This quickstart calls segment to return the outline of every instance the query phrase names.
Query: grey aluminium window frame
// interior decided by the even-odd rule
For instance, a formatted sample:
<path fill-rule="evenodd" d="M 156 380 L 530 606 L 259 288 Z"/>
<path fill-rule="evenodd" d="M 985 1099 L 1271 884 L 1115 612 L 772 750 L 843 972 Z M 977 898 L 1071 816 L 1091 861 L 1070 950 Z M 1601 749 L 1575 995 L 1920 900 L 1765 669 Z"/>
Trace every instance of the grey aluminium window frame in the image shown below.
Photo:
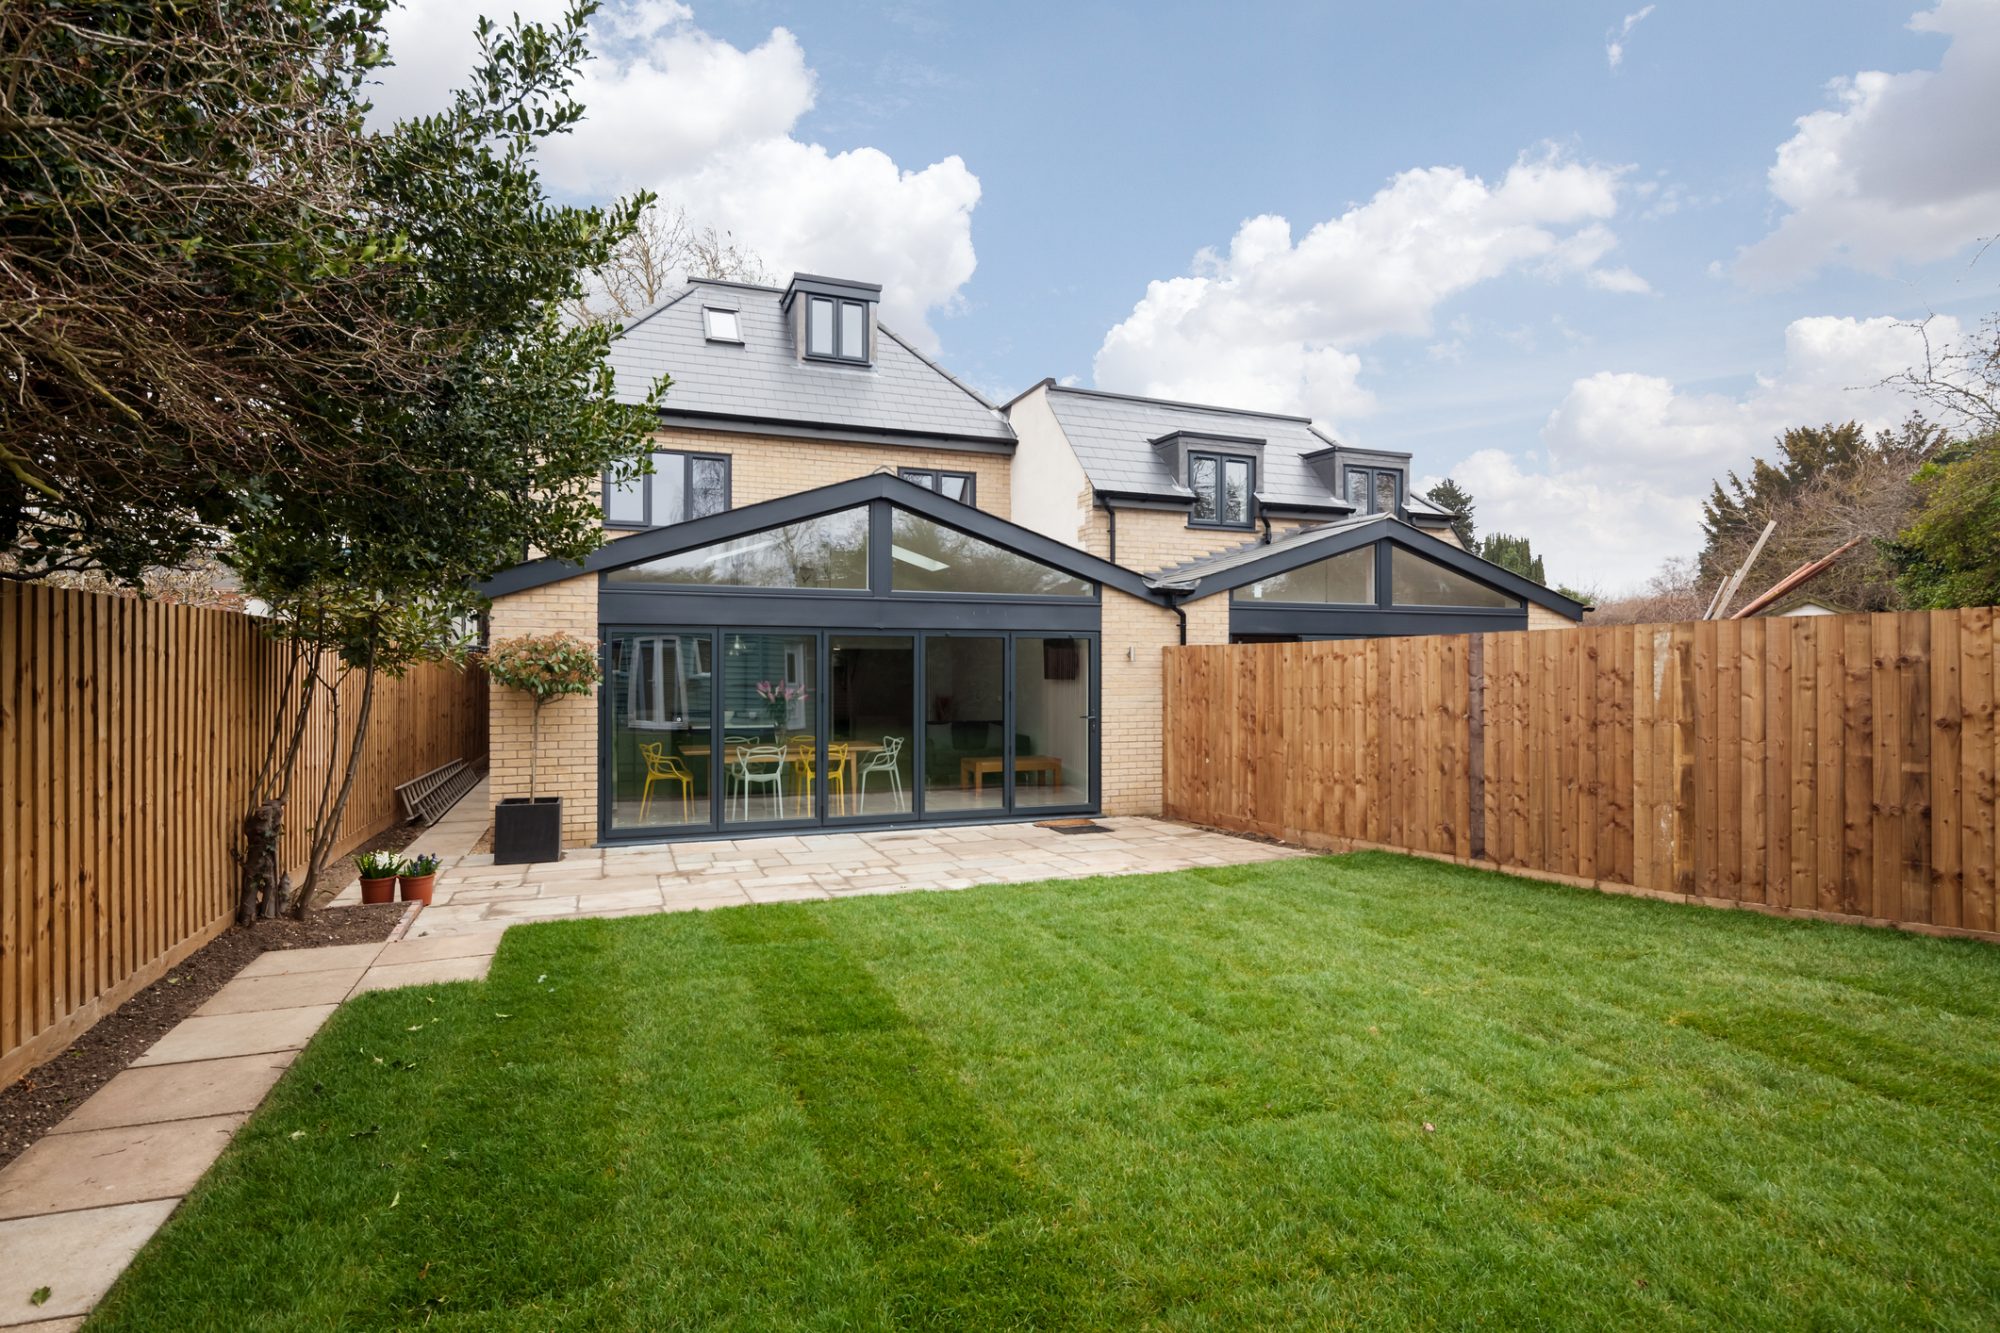
<path fill-rule="evenodd" d="M 1210 449 L 1191 449 L 1187 451 L 1187 488 L 1195 492 L 1194 473 L 1197 461 L 1211 461 L 1215 466 L 1216 487 L 1215 502 L 1216 519 L 1203 519 L 1197 516 L 1196 507 L 1191 505 L 1189 511 L 1189 527 L 1243 531 L 1256 528 L 1258 509 L 1256 497 L 1258 461 L 1254 455 Z M 1238 463 L 1243 464 L 1247 474 L 1245 490 L 1245 516 L 1242 522 L 1231 522 L 1223 518 L 1227 467 Z"/>
<path fill-rule="evenodd" d="M 1390 512 L 1398 516 L 1403 515 L 1407 505 L 1407 478 L 1405 469 L 1371 464 L 1350 464 L 1343 467 L 1341 499 L 1351 505 L 1351 478 L 1358 476 L 1366 476 L 1365 503 L 1354 506 L 1357 513 Z M 1393 510 L 1383 511 L 1379 503 L 1380 478 L 1385 476 L 1395 478 L 1396 502 Z"/>
<path fill-rule="evenodd" d="M 816 292 L 806 292 L 803 297 L 807 301 L 804 318 L 805 357 L 810 360 L 866 365 L 872 363 L 868 309 L 868 302 Z M 830 307 L 830 350 L 818 350 L 813 343 L 813 313 L 816 303 L 824 303 Z M 860 311 L 860 348 L 847 347 L 847 316 L 850 309 Z"/>
<path fill-rule="evenodd" d="M 723 508 L 720 512 L 728 512 L 733 506 L 733 465 L 731 455 L 696 451 L 656 449 L 651 452 L 656 460 L 663 455 L 680 458 L 683 471 L 682 482 L 683 512 L 679 516 L 663 519 L 653 513 L 653 488 L 650 480 L 657 473 L 645 474 L 642 495 L 642 520 L 612 519 L 611 514 L 611 495 L 613 487 L 608 474 L 602 479 L 600 504 L 605 527 L 609 529 L 636 531 L 686 522 L 693 516 L 688 511 L 694 495 L 693 475 L 695 461 L 719 462 L 723 469 Z"/>
<path fill-rule="evenodd" d="M 947 476 L 963 481 L 963 494 L 958 497 L 943 496 L 957 501 L 976 508 L 977 498 L 977 473 L 968 471 L 923 467 L 898 467 L 897 476 L 944 496 L 940 481 Z"/>

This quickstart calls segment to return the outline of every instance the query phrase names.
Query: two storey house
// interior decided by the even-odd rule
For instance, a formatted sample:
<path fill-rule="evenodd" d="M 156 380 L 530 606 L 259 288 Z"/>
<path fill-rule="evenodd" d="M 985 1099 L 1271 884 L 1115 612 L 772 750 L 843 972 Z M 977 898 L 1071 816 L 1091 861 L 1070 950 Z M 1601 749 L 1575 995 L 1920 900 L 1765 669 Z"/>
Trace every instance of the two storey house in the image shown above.
<path fill-rule="evenodd" d="M 603 489 L 607 543 L 582 564 L 531 560 L 491 580 L 493 638 L 561 629 L 602 642 L 605 676 L 594 695 L 549 704 L 542 722 L 539 791 L 563 797 L 567 845 L 1095 813 L 1157 813 L 1161 798 L 1161 650 L 1174 643 L 1523 627 L 1533 606 L 1581 609 L 1449 545 L 1448 516 L 1409 495 L 1406 457 L 1344 450 L 1300 420 L 1038 386 L 1002 409 L 956 379 L 880 323 L 878 286 L 800 273 L 784 288 L 696 280 L 627 327 L 612 353 L 621 391 L 637 399 L 661 373 L 673 375 L 647 475 Z M 499 690 L 492 705 L 492 785 L 496 799 L 527 796 L 531 703 Z M 1411 604 L 1413 586 L 1468 605 Z"/>

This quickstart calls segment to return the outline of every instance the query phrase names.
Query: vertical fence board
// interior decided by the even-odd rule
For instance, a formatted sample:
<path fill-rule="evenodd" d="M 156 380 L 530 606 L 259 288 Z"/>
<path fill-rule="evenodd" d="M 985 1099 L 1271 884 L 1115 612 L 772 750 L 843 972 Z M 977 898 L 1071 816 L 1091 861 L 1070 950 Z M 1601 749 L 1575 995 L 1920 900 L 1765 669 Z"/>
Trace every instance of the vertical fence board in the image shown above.
<path fill-rule="evenodd" d="M 1329 845 L 1358 840 L 1525 870 L 1759 907 L 1991 934 L 2000 929 L 1996 876 L 1996 624 L 1991 609 L 1287 645 L 1172 649 L 1167 674 L 1167 809 L 1195 821 Z"/>
<path fill-rule="evenodd" d="M 276 722 L 286 652 L 245 615 L 45 587 L 0 584 L 0 1086 L 56 1051 L 101 1012 L 153 978 L 167 961 L 219 928 L 234 907 L 236 867 L 231 854 L 265 742 Z M 486 754 L 486 690 L 483 676 L 428 665 L 377 686 L 380 724 L 372 730 L 336 847 L 342 851 L 399 819 L 393 787 L 454 757 L 480 762 Z M 345 684 L 338 732 L 322 700 L 303 751 L 283 858 L 295 876 L 303 869 L 305 808 L 339 758 L 338 737 L 351 734 L 361 681 Z"/>

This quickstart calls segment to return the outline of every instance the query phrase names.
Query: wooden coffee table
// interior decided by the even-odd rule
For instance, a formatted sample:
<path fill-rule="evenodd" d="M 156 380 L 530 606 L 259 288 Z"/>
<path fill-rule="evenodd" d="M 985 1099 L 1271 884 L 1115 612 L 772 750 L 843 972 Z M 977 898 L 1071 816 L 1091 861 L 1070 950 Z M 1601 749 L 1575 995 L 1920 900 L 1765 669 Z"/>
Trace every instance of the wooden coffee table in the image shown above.
<path fill-rule="evenodd" d="M 1017 778 L 1028 773 L 1038 773 L 1041 786 L 1063 786 L 1062 762 L 1057 756 L 1017 755 L 1014 761 Z M 960 759 L 961 787 L 972 787 L 977 795 L 983 794 L 983 779 L 988 774 L 999 776 L 1004 770 L 1004 757 L 998 755 Z"/>

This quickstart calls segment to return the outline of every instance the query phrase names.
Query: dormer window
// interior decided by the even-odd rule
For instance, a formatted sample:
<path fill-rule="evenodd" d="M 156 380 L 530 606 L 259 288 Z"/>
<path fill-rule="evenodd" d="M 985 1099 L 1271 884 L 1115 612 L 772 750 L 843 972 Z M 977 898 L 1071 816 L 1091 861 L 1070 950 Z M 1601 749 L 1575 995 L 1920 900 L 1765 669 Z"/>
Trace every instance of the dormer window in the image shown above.
<path fill-rule="evenodd" d="M 1348 467 L 1345 473 L 1346 499 L 1358 513 L 1386 513 L 1394 515 L 1401 513 L 1403 474 L 1399 469 Z"/>
<path fill-rule="evenodd" d="M 875 348 L 874 307 L 880 300 L 880 285 L 805 274 L 795 274 L 783 300 L 799 357 L 807 360 L 872 366 Z"/>
<path fill-rule="evenodd" d="M 1253 524 L 1256 466 L 1252 458 L 1189 450 L 1187 487 L 1195 494 L 1190 519 L 1190 525 L 1238 528 L 1251 528 Z"/>
<path fill-rule="evenodd" d="M 811 357 L 860 362 L 869 362 L 867 327 L 867 308 L 864 302 L 812 295 L 808 300 L 806 324 L 807 328 L 806 354 Z"/>
<path fill-rule="evenodd" d="M 740 333 L 739 314 L 735 308 L 716 306 L 704 306 L 703 310 L 706 339 L 711 342 L 733 343 L 741 344 L 743 340 Z"/>

